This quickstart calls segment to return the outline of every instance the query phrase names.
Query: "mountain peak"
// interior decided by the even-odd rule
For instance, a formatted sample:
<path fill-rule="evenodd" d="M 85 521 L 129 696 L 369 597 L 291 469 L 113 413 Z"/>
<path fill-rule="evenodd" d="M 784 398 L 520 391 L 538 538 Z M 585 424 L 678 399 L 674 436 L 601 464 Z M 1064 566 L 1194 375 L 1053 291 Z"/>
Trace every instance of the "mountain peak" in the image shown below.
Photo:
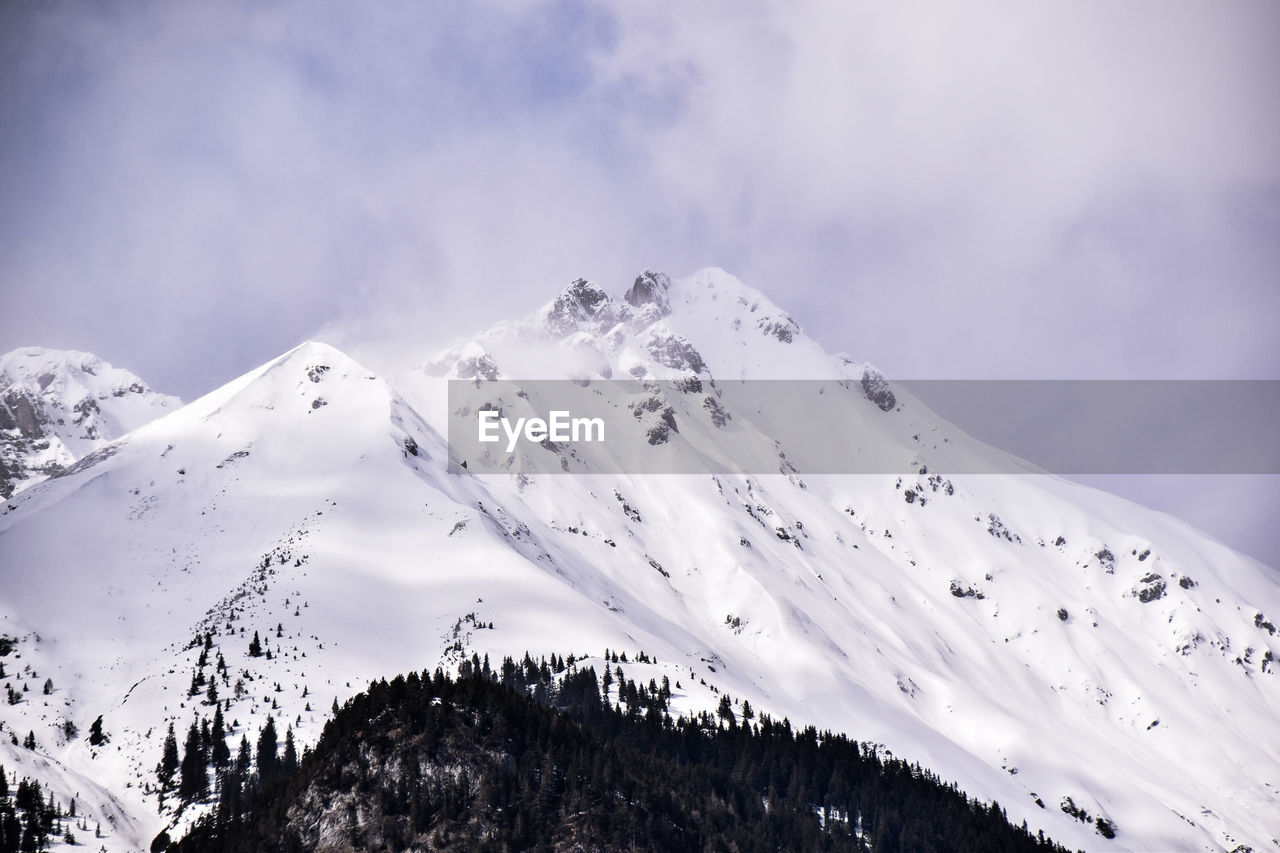
<path fill-rule="evenodd" d="M 624 295 L 626 302 L 635 309 L 639 315 L 647 320 L 646 325 L 670 313 L 669 292 L 671 285 L 670 278 L 665 274 L 647 269 L 634 280 L 634 282 Z"/>
<path fill-rule="evenodd" d="M 578 278 L 567 287 L 550 303 L 538 313 L 546 329 L 554 336 L 562 337 L 583 329 L 603 331 L 618 321 L 617 306 L 605 291 L 584 278 Z"/>
<path fill-rule="evenodd" d="M 296 398 L 301 401 L 303 414 L 310 413 L 327 406 L 334 392 L 335 380 L 378 380 L 381 385 L 386 386 L 375 374 L 332 345 L 317 340 L 309 340 L 218 388 L 195 401 L 186 410 L 189 416 L 205 419 L 229 406 L 246 406 L 273 410 L 280 406 L 291 412 L 293 407 L 290 401 Z"/>
<path fill-rule="evenodd" d="M 718 378 L 811 378 L 819 376 L 860 379 L 862 366 L 827 355 L 786 311 L 724 270 L 710 266 L 678 280 L 654 269 L 644 269 L 618 299 L 590 280 L 577 278 L 547 304 L 518 322 L 501 322 L 467 340 L 459 341 L 426 364 L 423 370 L 432 377 L 513 379 L 512 366 L 518 364 L 521 378 L 608 377 L 620 375 L 657 378 L 691 370 Z M 690 357 L 672 358 L 676 349 Z"/>
<path fill-rule="evenodd" d="M 0 380 L 7 390 L 15 384 L 33 385 L 41 392 L 60 393 L 70 382 L 87 382 L 86 377 L 101 377 L 100 381 L 88 383 L 127 392 L 142 393 L 149 390 L 144 382 L 130 371 L 114 367 L 94 354 L 75 350 L 63 350 L 40 347 L 21 347 L 0 356 Z"/>
<path fill-rule="evenodd" d="M 330 344 L 317 340 L 307 340 L 291 349 L 264 366 L 267 371 L 288 365 L 300 365 L 306 368 L 317 367 L 322 368 L 322 373 L 334 369 L 357 372 L 370 373 L 345 352 Z"/>
<path fill-rule="evenodd" d="M 180 399 L 155 392 L 139 377 L 88 352 L 24 346 L 0 357 L 0 495 L 7 496 L 40 480 L 88 453 L 181 405 Z"/>

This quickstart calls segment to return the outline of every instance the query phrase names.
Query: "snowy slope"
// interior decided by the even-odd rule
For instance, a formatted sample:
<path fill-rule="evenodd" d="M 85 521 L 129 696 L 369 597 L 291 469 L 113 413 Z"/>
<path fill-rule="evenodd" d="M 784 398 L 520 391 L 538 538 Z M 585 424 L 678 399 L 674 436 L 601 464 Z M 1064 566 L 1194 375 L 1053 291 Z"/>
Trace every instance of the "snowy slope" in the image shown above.
<path fill-rule="evenodd" d="M 82 777 L 96 779 L 125 805 L 137 827 L 118 823 L 114 849 L 136 849 L 170 821 L 147 792 L 168 721 L 181 733 L 196 715 L 212 716 L 205 694 L 187 695 L 201 648 L 189 646 L 197 632 L 214 632 L 229 675 L 220 685 L 234 744 L 246 730 L 253 736 L 274 703 L 282 729 L 293 723 L 302 743 L 313 741 L 333 699 L 343 700 L 374 677 L 447 662 L 446 649 L 480 631 L 503 638 L 495 644 L 521 648 L 554 620 L 570 619 L 575 629 L 563 637 L 583 651 L 626 640 L 607 611 L 575 592 L 549 555 L 477 485 L 442 473 L 443 442 L 379 379 L 329 347 L 311 343 L 92 454 L 63 474 L 11 497 L 0 518 L 0 563 L 5 567 L 0 633 L 18 639 L 16 650 L 1 660 L 23 701 L 3 707 L 4 732 L 35 732 L 40 754 L 62 765 L 61 789 Z M 100 714 L 111 742 L 99 750 L 61 733 L 67 719 L 83 734 Z M 272 660 L 249 659 L 248 641 L 256 630 L 274 651 Z M 0 740 L 0 765 L 14 767 L 21 748 Z M 111 809 L 84 791 L 80 809 L 94 815 Z M 506 601 L 500 619 L 486 600 Z M 46 677 L 55 685 L 49 697 L 39 690 Z"/>
<path fill-rule="evenodd" d="M 1280 741 L 1273 735 L 1280 694 L 1271 660 L 1279 646 L 1271 628 L 1280 594 L 1273 572 L 1163 515 L 1050 476 L 946 476 L 947 463 L 992 455 L 898 390 L 892 399 L 875 368 L 826 354 L 765 296 L 716 269 L 674 281 L 646 273 L 621 300 L 580 281 L 522 322 L 500 324 L 427 363 L 425 374 L 458 378 L 563 377 L 840 378 L 854 380 L 847 419 L 922 465 L 915 477 L 624 478 L 588 486 L 605 501 L 580 501 L 585 478 L 511 479 L 503 503 L 524 503 L 544 524 L 613 534 L 623 517 L 631 559 L 608 559 L 615 583 L 678 614 L 681 625 L 701 627 L 708 658 L 719 655 L 718 684 L 737 674 L 772 697 L 799 697 L 808 719 L 889 744 L 1036 823 L 1066 800 L 1120 826 L 1119 847 L 1142 849 L 1232 848 L 1243 840 L 1261 849 L 1280 834 Z M 680 440 L 695 444 L 714 429 L 701 418 L 680 416 Z M 1005 772 L 1021 790 L 1019 802 L 989 777 L 991 769 Z M 432 408 L 430 387 L 401 382 L 425 411 Z M 1106 841 L 1086 834 L 1075 842 L 1091 848 Z M 671 577 L 645 570 L 652 557 Z M 923 723 L 930 735 L 911 731 L 907 723 Z"/>
<path fill-rule="evenodd" d="M 1280 679 L 1272 665 L 1280 592 L 1273 573 L 1171 518 L 1049 476 L 949 476 L 928 467 L 948 453 L 989 454 L 862 364 L 827 355 L 779 308 L 723 272 L 708 269 L 680 281 L 646 273 L 620 298 L 580 281 L 526 319 L 496 325 L 389 384 L 330 347 L 310 343 L 104 448 L 57 477 L 13 496 L 0 511 L 0 633 L 19 640 L 2 664 L 24 701 L 0 707 L 4 733 L 35 731 L 47 777 L 80 791 L 92 811 L 122 805 L 108 849 L 132 849 L 183 815 L 157 810 L 154 769 L 168 722 L 179 732 L 213 711 L 203 688 L 189 696 L 194 673 L 212 677 L 221 655 L 228 675 L 216 681 L 234 745 L 272 713 L 305 744 L 314 741 L 328 709 L 372 678 L 456 661 L 463 654 L 648 652 L 658 663 L 626 665 L 632 679 L 671 677 L 678 709 L 713 707 L 722 691 L 771 713 L 881 743 L 1070 845 L 1093 849 L 1270 849 L 1280 832 Z M 451 476 L 445 473 L 443 377 L 833 377 L 844 406 L 927 471 L 912 477 Z M 59 733 L 66 718 L 83 733 L 100 714 L 111 742 L 97 750 Z M 716 425 L 681 413 L 679 441 L 719 442 Z M 0 765 L 34 759 L 0 737 Z M 247 653 L 255 630 L 273 654 L 270 660 Z M 1113 842 L 1094 832 L 1096 817 L 1116 824 Z M 736 423 L 767 434 L 768 424 L 738 412 Z M 1064 804 L 1090 813 L 1087 825 L 1063 812 Z M 212 635 L 205 668 L 196 634 Z"/>
<path fill-rule="evenodd" d="M 182 405 L 180 399 L 153 391 L 132 372 L 112 366 L 90 353 L 27 347 L 0 356 L 0 497 L 5 497 L 44 478 L 55 470 L 71 464 L 89 452 Z"/>

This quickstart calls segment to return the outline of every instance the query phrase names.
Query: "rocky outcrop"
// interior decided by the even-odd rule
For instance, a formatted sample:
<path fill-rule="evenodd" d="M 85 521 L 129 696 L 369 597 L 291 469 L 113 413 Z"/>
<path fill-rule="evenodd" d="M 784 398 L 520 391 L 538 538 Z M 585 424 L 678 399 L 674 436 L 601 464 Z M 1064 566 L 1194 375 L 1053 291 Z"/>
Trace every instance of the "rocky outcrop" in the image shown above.
<path fill-rule="evenodd" d="M 897 403 L 895 396 L 886 377 L 881 373 L 873 368 L 868 368 L 862 373 L 861 384 L 864 395 L 882 411 L 888 412 L 894 409 Z"/>
<path fill-rule="evenodd" d="M 497 364 L 486 352 L 482 354 L 461 359 L 455 365 L 457 379 L 483 379 L 489 381 L 496 381 L 500 374 Z"/>
<path fill-rule="evenodd" d="M 633 328 L 643 328 L 670 314 L 671 310 L 669 299 L 670 279 L 666 274 L 646 269 L 634 282 L 624 295 L 625 302 L 632 309 L 631 324 Z"/>
<path fill-rule="evenodd" d="M 797 335 L 801 334 L 801 329 L 794 319 L 786 315 L 773 318 L 762 318 L 757 321 L 757 327 L 763 334 L 774 338 L 783 343 L 791 343 Z"/>
<path fill-rule="evenodd" d="M 682 336 L 671 334 L 653 334 L 646 343 L 646 348 L 650 355 L 661 365 L 675 369 L 687 369 L 696 374 L 706 371 L 706 365 L 701 355 L 693 345 Z"/>
<path fill-rule="evenodd" d="M 578 331 L 589 331 L 595 333 L 606 331 L 617 321 L 616 306 L 605 291 L 585 279 L 579 278 L 557 296 L 547 309 L 544 320 L 547 331 L 556 337 L 563 337 Z"/>

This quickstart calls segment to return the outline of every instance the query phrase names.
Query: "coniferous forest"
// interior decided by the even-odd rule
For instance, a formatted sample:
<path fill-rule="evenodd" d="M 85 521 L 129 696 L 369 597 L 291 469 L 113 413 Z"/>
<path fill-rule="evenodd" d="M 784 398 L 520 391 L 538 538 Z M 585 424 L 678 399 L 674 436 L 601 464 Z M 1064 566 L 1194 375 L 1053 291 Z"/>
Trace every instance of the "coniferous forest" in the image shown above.
<path fill-rule="evenodd" d="M 74 845 L 87 834 L 90 839 L 101 835 L 100 827 L 90 830 L 86 822 L 77 816 L 75 799 L 66 808 L 36 781 L 26 778 L 9 777 L 4 767 L 0 765 L 0 853 L 40 853 L 49 849 L 51 844 L 58 842 Z"/>
<path fill-rule="evenodd" d="M 1045 851 L 1055 853 L 1064 848 L 1009 822 L 999 805 L 979 803 L 929 772 L 841 735 L 799 728 L 724 700 L 717 714 L 672 718 L 668 712 L 669 685 L 643 685 L 558 658 L 536 661 L 527 656 L 492 670 L 487 659 L 464 661 L 456 679 L 438 670 L 375 682 L 336 711 L 315 748 L 301 757 L 279 751 L 278 734 L 270 721 L 260 734 L 253 758 L 245 740 L 238 757 L 218 772 L 209 799 L 217 804 L 180 842 L 158 837 L 152 849 L 184 853 L 331 850 L 446 850 L 865 851 Z"/>

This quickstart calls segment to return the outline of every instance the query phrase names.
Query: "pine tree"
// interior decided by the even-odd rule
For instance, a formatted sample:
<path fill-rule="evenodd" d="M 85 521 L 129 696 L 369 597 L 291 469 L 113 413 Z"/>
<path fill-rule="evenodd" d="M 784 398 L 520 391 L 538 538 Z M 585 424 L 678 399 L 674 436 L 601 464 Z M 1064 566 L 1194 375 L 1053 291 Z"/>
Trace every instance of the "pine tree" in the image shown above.
<path fill-rule="evenodd" d="M 178 792 L 181 798 L 188 801 L 193 800 L 207 792 L 206 756 L 201 748 L 201 734 L 199 724 L 193 720 L 187 736 L 181 766 L 181 773 Z"/>
<path fill-rule="evenodd" d="M 717 711 L 717 715 L 731 728 L 736 725 L 736 721 L 729 696 L 726 694 L 721 697 Z"/>
<path fill-rule="evenodd" d="M 167 789 L 172 785 L 174 775 L 180 766 L 175 733 L 172 722 L 170 722 L 162 750 L 162 757 L 157 769 L 157 775 L 163 791 Z"/>
<path fill-rule="evenodd" d="M 284 753 L 281 769 L 282 774 L 286 777 L 290 777 L 296 772 L 298 765 L 298 757 L 292 731 L 292 727 L 287 729 Z"/>
<path fill-rule="evenodd" d="M 47 678 L 43 686 L 43 695 L 49 695 L 53 692 L 54 686 L 51 678 Z"/>
<path fill-rule="evenodd" d="M 103 718 L 100 714 L 91 725 L 88 738 L 90 745 L 95 746 L 101 746 L 108 742 L 109 738 L 103 730 Z"/>
<path fill-rule="evenodd" d="M 251 749 L 250 744 L 246 735 L 242 735 L 235 764 L 235 768 L 236 774 L 242 777 L 247 776 L 251 766 Z"/>
<path fill-rule="evenodd" d="M 212 744 L 210 759 L 213 766 L 220 770 L 226 768 L 230 762 L 230 751 L 226 743 L 225 726 L 221 707 L 216 707 L 211 734 Z"/>
<path fill-rule="evenodd" d="M 262 647 L 258 632 L 256 630 L 255 632 L 249 646 L 248 650 L 251 657 L 260 657 L 262 654 Z"/>
<path fill-rule="evenodd" d="M 278 766 L 278 738 L 273 718 L 269 716 L 261 731 L 257 744 L 256 759 L 259 777 L 264 786 L 276 778 Z"/>
<path fill-rule="evenodd" d="M 36 809 L 26 811 L 21 846 L 22 853 L 38 853 L 41 846 L 41 831 Z"/>

